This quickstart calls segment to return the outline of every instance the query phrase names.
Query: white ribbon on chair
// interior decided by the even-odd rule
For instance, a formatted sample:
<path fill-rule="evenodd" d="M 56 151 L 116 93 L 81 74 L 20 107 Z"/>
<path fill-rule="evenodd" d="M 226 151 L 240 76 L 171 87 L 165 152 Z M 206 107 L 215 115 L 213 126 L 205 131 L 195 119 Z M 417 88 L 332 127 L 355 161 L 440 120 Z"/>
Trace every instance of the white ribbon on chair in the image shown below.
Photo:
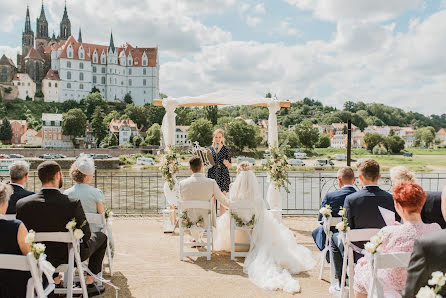
<path fill-rule="evenodd" d="M 54 282 L 53 277 L 52 277 L 55 270 L 54 266 L 48 261 L 46 259 L 46 254 L 41 254 L 38 260 L 38 266 L 40 271 L 45 275 L 47 279 L 49 284 L 53 284 Z"/>
<path fill-rule="evenodd" d="M 86 264 L 82 263 L 83 270 L 84 270 L 90 275 L 94 277 L 95 279 L 112 287 L 115 289 L 116 298 L 118 298 L 118 291 L 120 288 L 116 286 L 109 280 L 105 279 L 102 277 L 98 275 L 93 274 L 90 270 Z"/>

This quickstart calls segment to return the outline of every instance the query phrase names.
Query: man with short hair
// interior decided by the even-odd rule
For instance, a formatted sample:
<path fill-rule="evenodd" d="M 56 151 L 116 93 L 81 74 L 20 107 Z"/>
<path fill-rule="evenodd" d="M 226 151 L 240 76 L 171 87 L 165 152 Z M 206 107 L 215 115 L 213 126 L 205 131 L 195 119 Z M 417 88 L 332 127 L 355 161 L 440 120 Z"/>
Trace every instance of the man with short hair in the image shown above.
<path fill-rule="evenodd" d="M 395 210 L 393 198 L 391 194 L 383 190 L 378 186 L 378 182 L 381 177 L 380 172 L 380 167 L 378 162 L 372 159 L 365 159 L 357 163 L 358 175 L 360 182 L 363 187 L 362 190 L 349 195 L 345 199 L 344 206 L 350 229 L 355 229 L 376 228 L 380 229 L 386 225 L 378 207 L 384 208 L 394 212 L 397 220 L 401 220 Z M 342 273 L 342 265 L 344 250 L 342 242 L 338 240 L 339 233 L 334 233 L 332 241 L 331 249 L 333 253 L 333 258 L 336 274 L 340 281 Z M 352 243 L 362 249 L 366 242 L 356 242 Z M 355 263 L 362 255 L 354 252 Z M 335 291 L 339 290 L 336 287 Z"/>
<path fill-rule="evenodd" d="M 69 197 L 61 193 L 59 189 L 63 186 L 63 180 L 60 165 L 54 161 L 45 161 L 39 165 L 37 169 L 39 178 L 42 183 L 42 188 L 40 192 L 22 199 L 17 204 L 17 219 L 20 219 L 28 229 L 32 229 L 36 232 L 67 232 L 66 224 L 74 218 L 77 224 L 77 227 L 82 229 L 84 236 L 81 240 L 80 247 L 80 254 L 82 261 L 89 259 L 88 266 L 92 273 L 96 275 L 102 271 L 102 264 L 107 245 L 107 237 L 101 232 L 96 232 L 92 233 L 88 224 L 80 201 Z M 61 243 L 53 243 L 46 243 L 46 253 L 48 260 L 55 267 L 68 262 L 67 244 Z M 93 276 L 87 275 L 86 280 L 89 296 L 103 292 L 104 286 L 95 285 Z M 59 280 L 56 277 L 56 284 Z"/>
<path fill-rule="evenodd" d="M 355 176 L 353 171 L 351 167 L 346 166 L 339 169 L 337 173 L 337 181 L 340 188 L 339 190 L 332 192 L 328 192 L 324 197 L 321 204 L 321 208 L 329 204 L 332 209 L 332 217 L 339 217 L 338 213 L 340 209 L 344 204 L 345 197 L 357 191 L 353 185 L 355 181 Z M 326 235 L 322 225 L 315 229 L 312 233 L 313 238 L 318 248 L 322 251 L 325 247 Z M 317 220 L 322 224 L 323 217 L 320 213 Z M 326 258 L 329 263 L 329 254 L 327 254 Z M 332 228 L 332 232 L 336 232 L 334 228 Z"/>
<path fill-rule="evenodd" d="M 445 253 L 446 243 L 446 230 L 442 230 L 424 235 L 415 240 L 414 246 L 409 265 L 405 289 L 403 289 L 402 296 L 405 298 L 410 298 L 415 297 L 421 287 L 427 286 L 429 281 L 432 277 L 432 273 L 438 271 L 445 273 L 446 269 L 446 257 Z M 445 222 L 446 220 L 446 183 L 441 194 L 441 209 Z M 446 297 L 446 287 L 444 285 L 439 293 L 442 297 Z"/>
<path fill-rule="evenodd" d="M 28 180 L 28 176 L 29 166 L 27 162 L 20 160 L 16 161 L 9 166 L 9 173 L 11 182 L 9 183 L 13 188 L 14 191 L 10 198 L 8 208 L 5 214 L 16 214 L 16 205 L 17 201 L 35 193 L 25 189 L 24 186 Z"/>

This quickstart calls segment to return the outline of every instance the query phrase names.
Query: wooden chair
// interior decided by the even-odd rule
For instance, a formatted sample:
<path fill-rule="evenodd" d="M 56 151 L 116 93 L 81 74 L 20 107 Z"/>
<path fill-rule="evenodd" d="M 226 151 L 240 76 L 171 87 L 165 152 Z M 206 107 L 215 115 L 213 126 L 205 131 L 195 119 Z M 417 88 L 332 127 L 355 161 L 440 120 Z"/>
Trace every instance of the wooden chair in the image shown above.
<path fill-rule="evenodd" d="M 109 228 L 109 223 L 105 217 L 104 213 L 100 214 L 92 213 L 86 213 L 85 215 L 88 223 L 91 224 L 95 224 L 104 226 L 103 227 L 102 231 L 107 237 L 107 246 L 106 253 L 108 261 L 107 266 L 109 270 L 111 276 L 113 276 L 113 260 L 111 254 L 110 242 L 109 237 L 109 230 L 111 231 L 110 226 Z"/>
<path fill-rule="evenodd" d="M 250 243 L 241 243 L 235 242 L 235 236 L 236 230 L 244 231 L 250 236 L 253 229 L 245 226 L 241 227 L 236 226 L 235 220 L 232 216 L 233 214 L 237 214 L 237 210 L 239 211 L 248 210 L 252 210 L 252 214 L 255 214 L 256 206 L 257 208 L 257 203 L 253 200 L 239 200 L 231 202 L 229 209 L 230 221 L 230 227 L 231 249 L 231 260 L 235 260 L 235 257 L 246 257 L 248 254 L 248 252 L 236 252 L 235 249 L 237 246 L 248 247 L 250 246 Z"/>
<path fill-rule="evenodd" d="M 329 253 L 330 259 L 330 281 L 332 285 L 335 280 L 335 271 L 333 259 L 333 254 L 331 250 L 332 237 L 333 233 L 330 229 L 335 226 L 342 221 L 342 217 L 333 217 L 331 216 L 327 219 L 324 215 L 323 220 L 323 225 L 324 231 L 326 236 L 324 249 L 321 251 L 320 258 L 320 266 L 319 279 L 322 280 L 323 271 L 325 267 L 326 261 L 325 262 L 327 253 Z"/>
<path fill-rule="evenodd" d="M 410 262 L 411 252 L 397 252 L 393 253 L 383 254 L 376 252 L 373 256 L 372 269 L 372 273 L 370 289 L 367 297 L 372 297 L 385 298 L 382 285 L 380 283 L 377 275 L 378 269 L 404 268 L 407 268 Z M 374 295 L 376 291 L 376 296 Z"/>
<path fill-rule="evenodd" d="M 342 272 L 341 283 L 341 292 L 340 297 L 344 297 L 344 291 L 348 288 L 349 292 L 349 297 L 354 297 L 354 291 L 353 287 L 354 283 L 354 268 L 355 264 L 354 261 L 354 252 L 350 242 L 369 241 L 370 238 L 378 233 L 380 229 L 353 229 L 347 228 L 346 241 L 344 247 L 344 252 Z M 347 273 L 349 277 L 349 287 L 346 286 L 346 277 Z"/>
<path fill-rule="evenodd" d="M 33 297 L 43 298 L 47 297 L 55 288 L 54 284 L 49 284 L 44 290 L 42 282 L 42 274 L 38 268 L 36 260 L 31 252 L 26 255 L 27 256 L 4 254 L 0 254 L 0 269 L 12 270 L 23 271 L 28 271 L 31 273 L 31 277 L 28 282 L 26 298 L 30 298 L 35 298 Z M 36 297 L 35 292 L 37 295 Z"/>
<path fill-rule="evenodd" d="M 64 276 L 64 288 L 56 288 L 54 291 L 55 294 L 63 294 L 67 295 L 67 298 L 72 298 L 74 294 L 83 294 L 84 297 L 88 297 L 87 289 L 85 281 L 84 273 L 80 256 L 78 248 L 79 246 L 79 241 L 75 239 L 73 232 L 39 232 L 35 234 L 35 242 L 49 242 L 66 243 L 68 247 L 68 264 L 62 264 L 56 268 L 55 272 L 63 272 Z M 78 276 L 81 284 L 81 288 L 73 288 L 74 284 L 74 279 L 75 269 L 74 264 L 76 261 Z"/>
<path fill-rule="evenodd" d="M 183 219 L 179 218 L 180 244 L 180 260 L 182 261 L 185 256 L 206 256 L 207 260 L 211 260 L 212 246 L 213 237 L 212 230 L 212 203 L 207 201 L 188 200 L 186 201 L 179 201 L 179 216 L 181 217 L 183 211 L 193 209 L 203 209 L 208 211 L 208 224 L 204 231 L 206 235 L 206 242 L 198 242 L 199 240 L 197 238 L 197 242 L 184 242 L 184 233 L 187 228 L 182 226 L 182 220 Z M 188 252 L 184 251 L 184 246 L 190 246 L 205 247 L 208 249 L 204 252 Z"/>

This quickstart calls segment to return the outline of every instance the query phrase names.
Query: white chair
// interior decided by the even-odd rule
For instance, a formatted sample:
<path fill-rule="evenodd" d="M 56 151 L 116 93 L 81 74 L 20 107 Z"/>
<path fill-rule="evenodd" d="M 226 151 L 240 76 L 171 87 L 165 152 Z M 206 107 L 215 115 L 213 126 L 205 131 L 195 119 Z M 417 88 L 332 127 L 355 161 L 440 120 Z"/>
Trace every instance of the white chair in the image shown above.
<path fill-rule="evenodd" d="M 182 261 L 185 256 L 206 256 L 207 260 L 211 260 L 212 246 L 213 237 L 212 230 L 212 203 L 207 201 L 186 200 L 188 201 L 179 201 L 179 216 L 182 216 L 184 210 L 188 209 L 189 213 L 191 209 L 203 209 L 208 211 L 208 225 L 204 228 L 206 236 L 206 242 L 198 242 L 199 240 L 198 238 L 196 242 L 184 242 L 184 233 L 187 228 L 183 227 L 181 217 L 179 220 L 180 242 L 180 260 Z M 204 252 L 188 252 L 184 251 L 184 246 L 193 246 L 202 247 L 206 246 L 207 250 Z"/>
<path fill-rule="evenodd" d="M 407 268 L 410 262 L 411 252 L 399 252 L 386 254 L 382 254 L 377 252 L 373 255 L 372 272 L 371 283 L 368 295 L 368 297 L 375 297 L 375 291 L 378 298 L 385 298 L 382 285 L 379 281 L 377 274 L 378 269 L 404 268 Z"/>
<path fill-rule="evenodd" d="M 330 281 L 332 285 L 335 280 L 335 271 L 333 259 L 333 254 L 331 250 L 332 237 L 333 233 L 330 229 L 335 226 L 342 221 L 342 217 L 333 217 L 331 216 L 327 219 L 324 215 L 323 220 L 323 225 L 324 231 L 326 236 L 324 249 L 321 251 L 320 260 L 320 266 L 319 279 L 322 280 L 323 271 L 325 267 L 325 263 L 327 253 L 329 253 L 330 259 Z"/>
<path fill-rule="evenodd" d="M 236 230 L 244 231 L 250 236 L 252 229 L 246 226 L 240 227 L 236 226 L 235 221 L 231 214 L 236 214 L 238 217 L 237 210 L 240 211 L 252 210 L 252 214 L 255 214 L 255 212 L 257 205 L 256 201 L 252 200 L 238 200 L 230 203 L 229 211 L 230 219 L 230 226 L 231 248 L 231 260 L 235 260 L 235 257 L 246 257 L 248 254 L 248 252 L 236 252 L 235 250 L 236 246 L 249 247 L 251 243 L 241 243 L 235 242 L 235 236 Z"/>
<path fill-rule="evenodd" d="M 176 209 L 171 209 L 168 205 L 162 212 L 163 216 L 163 220 L 164 224 L 163 231 L 165 233 L 173 233 L 175 230 L 175 226 L 176 228 L 177 221 L 176 221 L 173 223 L 174 220 L 172 219 L 176 218 Z"/>
<path fill-rule="evenodd" d="M 354 291 L 353 287 L 354 283 L 354 265 L 355 267 L 354 258 L 354 253 L 352 245 L 351 247 L 351 242 L 368 241 L 370 240 L 370 238 L 378 233 L 380 229 L 353 229 L 347 228 L 347 232 L 345 236 L 346 240 L 344 247 L 344 254 L 342 270 L 341 285 L 341 293 L 340 297 L 344 297 L 344 291 L 348 288 L 349 292 L 349 297 L 354 297 Z M 349 277 L 349 287 L 347 287 L 345 283 L 347 273 Z"/>
<path fill-rule="evenodd" d="M 36 293 L 38 298 L 43 298 L 48 296 L 55 288 L 54 284 L 48 284 L 46 288 L 43 288 L 42 279 L 42 274 L 38 268 L 36 260 L 31 252 L 26 255 L 27 256 L 4 254 L 0 254 L 0 269 L 13 270 L 24 271 L 28 271 L 31 273 L 31 277 L 28 282 L 28 285 L 26 297 L 29 298 L 34 298 Z"/>
<path fill-rule="evenodd" d="M 111 254 L 109 235 L 108 231 L 111 230 L 109 226 L 108 220 L 105 218 L 105 214 L 104 213 L 100 214 L 92 213 L 86 213 L 85 215 L 88 223 L 90 224 L 94 224 L 101 225 L 104 227 L 102 231 L 107 237 L 107 246 L 106 253 L 108 260 L 108 261 L 107 265 L 111 276 L 113 276 L 113 260 Z"/>
<path fill-rule="evenodd" d="M 49 242 L 66 243 L 68 247 L 68 264 L 61 264 L 56 268 L 55 272 L 64 272 L 64 288 L 56 288 L 54 291 L 55 294 L 66 294 L 68 298 L 72 298 L 74 294 L 83 294 L 84 297 L 88 297 L 87 289 L 85 281 L 84 273 L 80 256 L 78 248 L 79 246 L 79 241 L 74 238 L 73 232 L 39 232 L 35 234 L 35 242 Z M 74 282 L 74 278 L 75 270 L 74 263 L 76 262 L 78 272 L 78 276 L 81 284 L 81 289 L 77 288 L 73 288 Z"/>
<path fill-rule="evenodd" d="M 6 220 L 15 220 L 16 218 L 16 214 L 5 214 L 4 217 Z"/>

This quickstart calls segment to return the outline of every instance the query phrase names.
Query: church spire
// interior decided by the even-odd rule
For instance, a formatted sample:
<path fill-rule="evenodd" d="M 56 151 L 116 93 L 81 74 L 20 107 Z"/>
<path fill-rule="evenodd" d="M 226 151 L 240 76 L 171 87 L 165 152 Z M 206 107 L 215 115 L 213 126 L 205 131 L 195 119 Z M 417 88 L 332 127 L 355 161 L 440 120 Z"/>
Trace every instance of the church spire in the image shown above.
<path fill-rule="evenodd" d="M 113 38 L 112 32 L 111 31 L 110 42 L 109 48 L 110 48 L 112 52 L 115 52 L 115 48 Z"/>
<path fill-rule="evenodd" d="M 67 8 L 66 4 L 66 0 L 65 1 L 64 12 L 63 16 L 63 20 L 66 19 L 68 19 Z"/>
<path fill-rule="evenodd" d="M 42 0 L 41 11 L 39 19 L 42 20 L 46 20 L 46 16 L 44 11 L 44 7 L 43 0 Z"/>
<path fill-rule="evenodd" d="M 32 32 L 31 28 L 30 17 L 29 10 L 29 6 L 27 6 L 26 18 L 25 25 L 25 32 L 27 33 Z"/>
<path fill-rule="evenodd" d="M 82 39 L 81 28 L 79 28 L 79 32 L 78 39 L 77 41 L 81 43 L 82 43 Z"/>

